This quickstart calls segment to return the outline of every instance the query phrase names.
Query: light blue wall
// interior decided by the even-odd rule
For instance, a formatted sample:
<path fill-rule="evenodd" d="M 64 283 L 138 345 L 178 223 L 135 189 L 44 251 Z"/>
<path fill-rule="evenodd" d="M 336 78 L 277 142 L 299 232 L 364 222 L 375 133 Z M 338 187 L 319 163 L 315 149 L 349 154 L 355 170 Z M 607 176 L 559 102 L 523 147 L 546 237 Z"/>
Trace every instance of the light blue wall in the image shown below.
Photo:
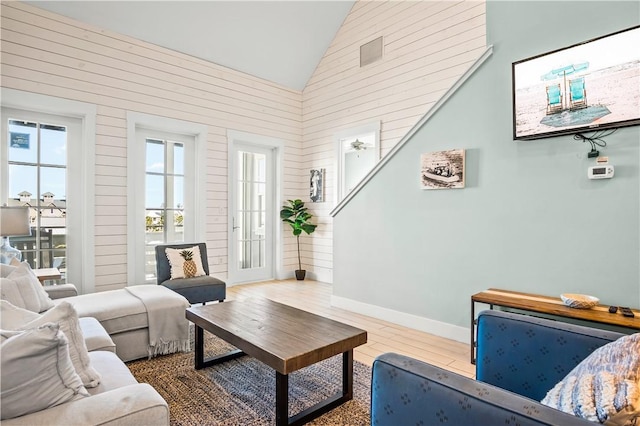
<path fill-rule="evenodd" d="M 494 46 L 493 54 L 448 102 L 334 218 L 334 296 L 468 328 L 471 294 L 492 287 L 551 295 L 572 291 L 594 295 L 606 303 L 640 307 L 640 188 L 639 184 L 640 126 L 620 129 L 607 139 L 608 146 L 601 151 L 615 166 L 615 179 L 596 181 L 586 179 L 587 167 L 595 163 L 586 156 L 589 146 L 568 136 L 524 142 L 512 141 L 511 62 L 640 24 L 639 2 L 549 2 L 489 1 L 487 7 L 487 43 Z M 466 148 L 466 189 L 422 191 L 419 184 L 420 156 L 423 152 Z"/>

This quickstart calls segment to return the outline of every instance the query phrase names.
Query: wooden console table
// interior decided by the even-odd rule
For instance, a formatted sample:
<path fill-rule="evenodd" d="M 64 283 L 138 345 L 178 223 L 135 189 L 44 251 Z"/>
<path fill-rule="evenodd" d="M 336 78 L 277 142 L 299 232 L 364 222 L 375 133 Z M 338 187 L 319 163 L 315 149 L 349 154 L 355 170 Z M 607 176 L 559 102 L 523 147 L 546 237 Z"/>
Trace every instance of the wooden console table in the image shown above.
<path fill-rule="evenodd" d="M 43 286 L 46 280 L 56 280 L 61 279 L 61 275 L 60 271 L 56 268 L 43 268 L 39 269 L 35 269 L 33 270 L 36 276 Z"/>
<path fill-rule="evenodd" d="M 471 296 L 471 363 L 475 365 L 475 350 L 476 346 L 475 329 L 477 322 L 475 315 L 475 303 L 489 304 L 492 310 L 494 305 L 557 316 L 617 326 L 634 330 L 640 330 L 640 310 L 632 309 L 636 317 L 624 317 L 619 310 L 616 314 L 608 313 L 608 305 L 598 305 L 590 309 L 580 309 L 567 307 L 559 297 L 553 297 L 491 288 Z"/>

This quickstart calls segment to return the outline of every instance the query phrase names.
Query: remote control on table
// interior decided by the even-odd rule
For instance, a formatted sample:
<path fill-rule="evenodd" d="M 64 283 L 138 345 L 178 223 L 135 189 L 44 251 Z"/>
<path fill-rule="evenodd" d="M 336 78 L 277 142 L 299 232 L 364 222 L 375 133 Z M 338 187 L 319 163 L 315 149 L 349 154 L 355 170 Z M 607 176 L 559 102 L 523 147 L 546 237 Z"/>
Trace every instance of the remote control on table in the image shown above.
<path fill-rule="evenodd" d="M 620 307 L 621 313 L 622 311 L 623 316 L 628 317 L 633 317 L 635 316 L 631 309 L 627 307 Z"/>

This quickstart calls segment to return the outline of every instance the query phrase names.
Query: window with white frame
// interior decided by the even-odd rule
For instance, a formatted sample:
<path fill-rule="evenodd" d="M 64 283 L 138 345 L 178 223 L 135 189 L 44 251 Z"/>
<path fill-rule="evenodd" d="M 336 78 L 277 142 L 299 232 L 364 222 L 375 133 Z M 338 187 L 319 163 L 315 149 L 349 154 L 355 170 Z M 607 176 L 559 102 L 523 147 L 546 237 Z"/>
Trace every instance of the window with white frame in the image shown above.
<path fill-rule="evenodd" d="M 86 194 L 92 182 L 93 170 L 93 152 L 86 149 L 84 141 L 95 122 L 95 109 L 86 104 L 2 88 L 3 102 L 20 108 L 2 107 L 2 143 L 0 150 L 0 201 L 11 206 L 29 206 L 31 235 L 12 238 L 12 245 L 21 251 L 22 259 L 28 262 L 32 268 L 57 268 L 61 273 L 61 281 L 73 282 L 81 292 L 92 292 L 93 282 L 87 282 L 87 276 L 93 276 L 93 249 L 90 245 L 94 234 L 86 227 L 93 222 L 93 209 L 85 204 Z M 36 109 L 58 111 L 60 115 L 35 112 Z"/>
<path fill-rule="evenodd" d="M 8 168 L 8 196 L 6 202 L 9 206 L 29 206 L 31 235 L 12 238 L 12 245 L 20 250 L 23 260 L 28 262 L 33 269 L 44 268 L 59 268 L 64 281 L 66 275 L 67 197 L 67 141 L 69 132 L 67 126 L 60 123 L 68 120 L 51 118 L 49 122 L 26 120 L 19 116 L 8 118 L 7 152 Z"/>
<path fill-rule="evenodd" d="M 155 246 L 159 244 L 184 242 L 184 232 L 185 154 L 184 156 L 185 146 L 194 145 L 193 137 L 189 138 L 184 142 L 174 140 L 155 137 L 145 137 L 146 150 L 145 187 L 145 279 L 149 281 L 155 279 Z"/>
<path fill-rule="evenodd" d="M 131 113 L 128 116 L 128 134 L 131 151 L 128 158 L 129 178 L 128 224 L 131 231 L 128 237 L 129 254 L 128 285 L 155 283 L 156 277 L 155 246 L 166 243 L 205 242 L 204 227 L 205 186 L 200 174 L 204 173 L 206 130 L 205 126 L 157 117 Z"/>

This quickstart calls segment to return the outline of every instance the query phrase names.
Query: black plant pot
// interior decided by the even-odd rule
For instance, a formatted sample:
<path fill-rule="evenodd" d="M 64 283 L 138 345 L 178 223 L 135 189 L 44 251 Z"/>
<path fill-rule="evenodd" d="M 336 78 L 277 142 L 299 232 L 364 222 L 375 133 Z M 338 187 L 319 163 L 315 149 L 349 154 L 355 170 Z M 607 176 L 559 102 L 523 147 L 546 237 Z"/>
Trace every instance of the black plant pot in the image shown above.
<path fill-rule="evenodd" d="M 295 275 L 297 280 L 303 280 L 305 279 L 306 271 L 307 270 L 295 270 Z"/>

